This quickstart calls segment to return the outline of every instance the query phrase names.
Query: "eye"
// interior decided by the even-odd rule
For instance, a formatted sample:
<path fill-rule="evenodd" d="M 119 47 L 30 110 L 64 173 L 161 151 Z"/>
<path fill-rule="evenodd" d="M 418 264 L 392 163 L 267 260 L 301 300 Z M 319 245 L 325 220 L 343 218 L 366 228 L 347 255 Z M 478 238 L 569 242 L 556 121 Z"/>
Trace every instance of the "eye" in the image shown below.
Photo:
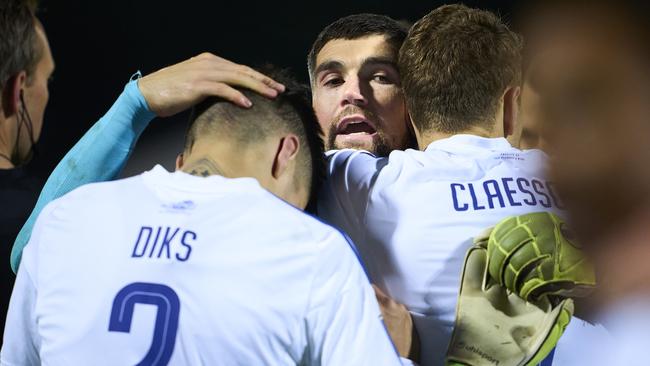
<path fill-rule="evenodd" d="M 382 74 L 376 74 L 373 76 L 373 80 L 382 84 L 391 84 L 392 82 L 386 75 Z"/>
<path fill-rule="evenodd" d="M 333 76 L 327 78 L 323 81 L 323 85 L 329 87 L 335 87 L 340 85 L 343 84 L 344 80 L 339 76 Z"/>

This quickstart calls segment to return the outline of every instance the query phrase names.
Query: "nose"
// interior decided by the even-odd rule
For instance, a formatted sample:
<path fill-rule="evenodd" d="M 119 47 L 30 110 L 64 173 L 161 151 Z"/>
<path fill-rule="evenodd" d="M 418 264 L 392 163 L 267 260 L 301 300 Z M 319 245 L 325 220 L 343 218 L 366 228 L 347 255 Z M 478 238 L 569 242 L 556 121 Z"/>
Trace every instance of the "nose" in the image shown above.
<path fill-rule="evenodd" d="M 350 105 L 363 106 L 367 105 L 367 100 L 363 94 L 361 89 L 360 80 L 358 77 L 349 77 L 346 81 L 344 85 L 342 102 L 342 106 Z"/>

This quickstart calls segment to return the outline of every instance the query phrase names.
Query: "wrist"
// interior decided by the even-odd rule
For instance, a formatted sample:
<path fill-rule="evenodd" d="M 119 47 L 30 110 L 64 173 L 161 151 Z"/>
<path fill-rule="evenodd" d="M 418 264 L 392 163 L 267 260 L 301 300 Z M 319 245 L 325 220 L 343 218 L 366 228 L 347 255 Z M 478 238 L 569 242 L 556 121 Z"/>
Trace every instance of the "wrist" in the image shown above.
<path fill-rule="evenodd" d="M 139 71 L 132 76 L 130 81 L 126 85 L 124 91 L 120 97 L 126 104 L 130 110 L 132 115 L 131 121 L 131 127 L 136 135 L 139 136 L 148 125 L 151 120 L 157 116 L 152 112 L 147 102 L 138 85 L 141 75 Z"/>

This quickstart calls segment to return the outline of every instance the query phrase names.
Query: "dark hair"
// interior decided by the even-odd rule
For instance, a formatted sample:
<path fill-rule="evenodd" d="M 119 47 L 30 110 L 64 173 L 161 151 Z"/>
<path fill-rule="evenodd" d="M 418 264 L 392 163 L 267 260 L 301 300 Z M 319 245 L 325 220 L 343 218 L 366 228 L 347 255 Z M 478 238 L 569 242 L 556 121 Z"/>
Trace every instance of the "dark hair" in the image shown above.
<path fill-rule="evenodd" d="M 2 90 L 9 79 L 22 71 L 26 71 L 28 77 L 31 77 L 40 58 L 40 52 L 41 48 L 36 34 L 34 13 L 36 5 L 34 1 L 20 0 L 2 0 L 0 3 L 0 90 Z"/>
<path fill-rule="evenodd" d="M 523 43 L 521 37 L 512 31 L 493 13 L 460 5 L 447 5 L 435 9 L 420 20 L 412 27 L 400 51 L 398 64 L 408 108 L 415 126 L 421 131 L 433 130 L 446 133 L 456 133 L 479 124 L 492 125 L 503 92 L 508 86 L 521 84 L 521 51 Z"/>
<path fill-rule="evenodd" d="M 321 49 L 330 41 L 338 39 L 352 40 L 374 35 L 385 35 L 388 43 L 398 51 L 408 32 L 408 24 L 405 22 L 398 21 L 386 16 L 382 15 L 364 13 L 347 16 L 339 19 L 324 28 L 320 33 L 313 44 L 308 55 L 308 70 L 310 78 L 313 80 L 313 73 L 315 69 L 317 56 Z"/>
<path fill-rule="evenodd" d="M 245 109 L 219 98 L 209 98 L 193 108 L 190 118 L 190 124 L 185 143 L 185 149 L 189 151 L 197 139 L 214 132 L 225 132 L 244 146 L 258 142 L 267 136 L 279 133 L 292 133 L 299 137 L 300 143 L 298 175 L 305 180 L 310 193 L 310 202 L 315 199 L 325 176 L 325 164 L 322 131 L 312 108 L 309 88 L 291 78 L 286 70 L 278 70 L 269 65 L 257 70 L 286 86 L 286 90 L 272 100 L 246 89 L 239 89 L 253 104 L 252 108 Z"/>

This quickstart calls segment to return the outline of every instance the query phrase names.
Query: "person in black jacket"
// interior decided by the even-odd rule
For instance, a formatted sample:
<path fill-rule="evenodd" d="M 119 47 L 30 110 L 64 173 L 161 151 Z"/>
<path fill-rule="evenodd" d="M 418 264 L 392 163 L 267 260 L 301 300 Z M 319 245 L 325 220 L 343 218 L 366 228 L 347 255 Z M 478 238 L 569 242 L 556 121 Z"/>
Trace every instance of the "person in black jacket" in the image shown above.
<path fill-rule="evenodd" d="M 25 0 L 3 0 L 0 4 L 0 273 L 3 279 L 0 288 L 0 325 L 4 323 L 6 311 L 14 278 L 9 265 L 9 254 L 16 236 L 32 210 L 38 197 L 42 184 L 40 179 L 29 174 L 26 165 L 34 154 L 34 146 L 40 135 L 45 108 L 49 99 L 48 82 L 54 69 L 54 63 L 46 35 L 42 25 L 35 16 L 35 3 Z"/>

